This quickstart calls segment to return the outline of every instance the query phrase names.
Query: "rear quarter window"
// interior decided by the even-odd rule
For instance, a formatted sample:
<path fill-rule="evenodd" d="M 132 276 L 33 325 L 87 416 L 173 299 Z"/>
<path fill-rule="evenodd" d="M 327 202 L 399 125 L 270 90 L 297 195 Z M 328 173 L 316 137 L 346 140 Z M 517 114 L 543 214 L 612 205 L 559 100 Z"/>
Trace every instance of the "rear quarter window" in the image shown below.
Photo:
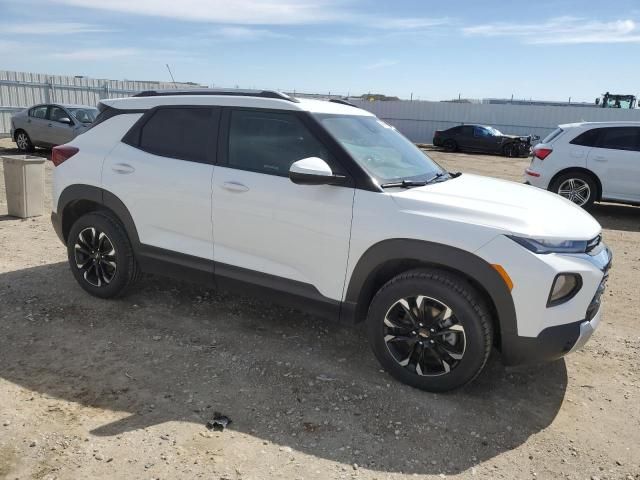
<path fill-rule="evenodd" d="M 569 144 L 584 146 L 589 147 L 593 147 L 597 144 L 600 133 L 602 129 L 598 128 L 593 128 L 595 129 L 588 130 L 580 134 L 573 139 Z"/>

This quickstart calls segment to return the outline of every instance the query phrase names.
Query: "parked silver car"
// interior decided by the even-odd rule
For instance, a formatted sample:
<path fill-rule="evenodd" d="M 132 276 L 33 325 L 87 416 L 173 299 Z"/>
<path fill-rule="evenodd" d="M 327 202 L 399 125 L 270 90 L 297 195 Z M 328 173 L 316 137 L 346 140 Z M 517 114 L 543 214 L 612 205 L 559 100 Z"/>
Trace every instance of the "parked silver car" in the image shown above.
<path fill-rule="evenodd" d="M 97 108 L 83 105 L 51 104 L 41 104 L 26 109 L 15 114 L 11 120 L 11 137 L 16 143 L 19 150 L 27 152 L 33 150 L 35 146 L 50 147 L 63 144 L 68 142 L 88 129 L 95 120 L 98 113 Z"/>

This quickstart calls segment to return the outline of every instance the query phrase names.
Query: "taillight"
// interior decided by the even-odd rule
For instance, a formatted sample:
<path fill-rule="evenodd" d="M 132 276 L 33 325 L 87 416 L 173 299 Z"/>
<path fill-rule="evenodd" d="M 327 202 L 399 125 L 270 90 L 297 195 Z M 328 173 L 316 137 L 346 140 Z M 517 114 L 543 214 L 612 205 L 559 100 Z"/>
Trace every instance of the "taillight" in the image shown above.
<path fill-rule="evenodd" d="M 549 148 L 539 148 L 534 150 L 534 155 L 535 157 L 541 159 L 539 160 L 543 160 L 552 153 L 553 150 Z"/>
<path fill-rule="evenodd" d="M 56 167 L 77 153 L 80 150 L 76 147 L 65 145 L 60 145 L 62 146 L 57 146 L 52 149 L 52 156 L 51 158 L 52 162 Z"/>

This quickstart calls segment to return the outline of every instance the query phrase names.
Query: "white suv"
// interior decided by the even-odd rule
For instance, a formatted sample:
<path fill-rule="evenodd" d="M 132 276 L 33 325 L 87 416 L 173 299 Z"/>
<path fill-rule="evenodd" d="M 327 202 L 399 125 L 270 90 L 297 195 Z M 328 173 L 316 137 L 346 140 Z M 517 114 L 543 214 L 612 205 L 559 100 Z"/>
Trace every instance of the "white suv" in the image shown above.
<path fill-rule="evenodd" d="M 590 123 L 580 123 L 561 125 L 533 149 L 531 165 L 525 171 L 525 182 L 557 193 L 583 207 L 589 207 L 596 201 L 613 201 L 621 203 L 640 204 L 640 122 L 612 122 Z"/>
<path fill-rule="evenodd" d="M 508 364 L 555 359 L 583 345 L 600 321 L 600 300 L 612 256 L 600 238 L 601 227 L 588 213 L 556 195 L 517 183 L 445 171 L 398 132 L 369 113 L 342 102 L 296 99 L 271 91 L 207 90 L 195 91 L 144 92 L 132 98 L 103 101 L 94 127 L 68 144 L 54 148 L 54 228 L 67 247 L 71 271 L 84 290 L 103 299 L 124 293 L 141 271 L 174 276 L 224 288 L 266 294 L 269 299 L 287 302 L 301 309 L 352 323 L 366 320 L 371 348 L 386 370 L 405 383 L 427 390 L 442 391 L 461 386 L 480 374 L 494 345 Z"/>

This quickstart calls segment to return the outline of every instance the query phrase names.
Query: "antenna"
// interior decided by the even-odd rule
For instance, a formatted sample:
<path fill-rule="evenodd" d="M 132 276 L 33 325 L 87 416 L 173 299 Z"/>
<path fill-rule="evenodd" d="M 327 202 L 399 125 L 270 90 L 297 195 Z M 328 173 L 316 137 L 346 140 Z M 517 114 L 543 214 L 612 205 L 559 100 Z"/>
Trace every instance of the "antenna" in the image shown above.
<path fill-rule="evenodd" d="M 168 63 L 167 65 L 166 63 L 166 67 L 169 72 L 170 75 L 175 89 L 177 86 L 174 78 L 170 68 Z"/>

